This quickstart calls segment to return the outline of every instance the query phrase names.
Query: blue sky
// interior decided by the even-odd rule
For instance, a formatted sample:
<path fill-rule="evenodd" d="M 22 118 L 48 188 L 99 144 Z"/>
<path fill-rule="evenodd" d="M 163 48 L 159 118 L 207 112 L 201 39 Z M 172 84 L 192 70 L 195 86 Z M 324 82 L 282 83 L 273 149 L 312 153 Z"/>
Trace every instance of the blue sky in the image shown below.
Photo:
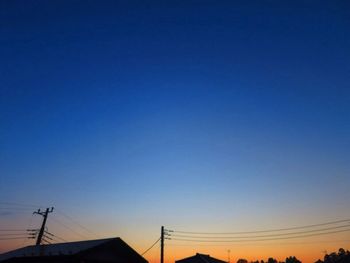
<path fill-rule="evenodd" d="M 212 228 L 220 222 L 229 229 L 232 221 L 246 222 L 247 230 L 259 224 L 263 227 L 273 223 L 296 224 L 302 220 L 330 219 L 349 216 L 349 196 L 350 97 L 349 4 L 345 1 L 294 2 L 276 1 L 177 1 L 171 2 L 113 1 L 2 1 L 0 5 L 1 34 L 0 49 L 0 175 L 0 200 L 59 206 L 64 210 L 73 211 L 110 223 L 108 218 L 119 218 L 121 225 L 127 227 L 134 220 L 136 226 L 141 220 L 148 229 L 157 229 L 163 223 L 196 228 L 198 218 L 202 218 L 203 228 Z M 261 215 L 259 222 L 253 219 L 257 212 Z M 97 216 L 108 211 L 104 219 Z"/>

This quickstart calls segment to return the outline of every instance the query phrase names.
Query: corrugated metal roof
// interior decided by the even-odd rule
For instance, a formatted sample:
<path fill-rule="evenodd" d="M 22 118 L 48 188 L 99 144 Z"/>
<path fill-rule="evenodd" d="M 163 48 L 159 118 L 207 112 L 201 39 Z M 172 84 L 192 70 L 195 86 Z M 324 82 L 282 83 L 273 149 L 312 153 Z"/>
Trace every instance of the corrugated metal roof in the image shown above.
<path fill-rule="evenodd" d="M 26 257 L 43 256 L 66 255 L 73 255 L 85 250 L 95 247 L 107 242 L 114 240 L 120 240 L 120 238 L 109 238 L 105 239 L 93 240 L 73 242 L 61 243 L 47 245 L 33 246 L 29 246 L 14 250 L 0 255 L 0 261 L 15 257 Z"/>

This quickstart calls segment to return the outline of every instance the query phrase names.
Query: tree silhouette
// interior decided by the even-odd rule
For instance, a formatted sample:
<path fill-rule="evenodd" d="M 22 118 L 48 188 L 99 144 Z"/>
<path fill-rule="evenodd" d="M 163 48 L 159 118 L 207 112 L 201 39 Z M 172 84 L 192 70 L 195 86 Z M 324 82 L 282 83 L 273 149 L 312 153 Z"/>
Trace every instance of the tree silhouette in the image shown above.
<path fill-rule="evenodd" d="M 268 259 L 267 263 L 277 263 L 277 260 L 271 257 L 269 258 Z"/>
<path fill-rule="evenodd" d="M 237 263 L 248 263 L 248 260 L 244 259 L 239 259 L 238 258 Z"/>
<path fill-rule="evenodd" d="M 338 253 L 334 252 L 325 255 L 324 260 L 325 261 L 320 260 L 320 259 L 314 263 L 350 263 L 350 252 L 347 250 L 342 249 L 344 248 L 340 248 L 338 251 Z"/>
<path fill-rule="evenodd" d="M 287 257 L 285 261 L 285 263 L 301 263 L 300 259 L 299 261 L 295 256 L 289 256 L 291 257 Z"/>

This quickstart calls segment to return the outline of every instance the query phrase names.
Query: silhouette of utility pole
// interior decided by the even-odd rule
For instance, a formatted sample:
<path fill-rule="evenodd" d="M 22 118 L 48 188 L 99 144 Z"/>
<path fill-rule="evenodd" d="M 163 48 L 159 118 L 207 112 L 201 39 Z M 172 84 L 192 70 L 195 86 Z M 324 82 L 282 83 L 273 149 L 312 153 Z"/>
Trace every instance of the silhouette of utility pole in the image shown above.
<path fill-rule="evenodd" d="M 160 239 L 161 243 L 160 242 L 161 247 L 160 262 L 160 263 L 164 263 L 164 226 L 162 226 L 161 229 L 161 241 Z"/>
<path fill-rule="evenodd" d="M 47 219 L 49 213 L 53 212 L 54 207 L 51 207 L 51 209 L 49 208 L 47 208 L 45 212 L 43 212 L 39 209 L 32 214 L 37 214 L 43 216 L 43 220 L 42 225 L 37 238 L 36 245 L 40 245 L 41 243 L 42 238 L 45 230 L 45 226 Z"/>

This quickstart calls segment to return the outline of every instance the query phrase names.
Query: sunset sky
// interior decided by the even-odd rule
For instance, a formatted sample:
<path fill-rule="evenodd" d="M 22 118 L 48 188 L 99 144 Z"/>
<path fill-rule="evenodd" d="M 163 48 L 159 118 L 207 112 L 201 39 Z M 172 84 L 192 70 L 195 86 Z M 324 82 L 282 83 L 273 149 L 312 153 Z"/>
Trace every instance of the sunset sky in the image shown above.
<path fill-rule="evenodd" d="M 72 1 L 2 0 L 0 4 L 0 229 L 23 229 L 40 227 L 42 218 L 31 213 L 39 208 L 55 207 L 48 220 L 49 231 L 68 241 L 120 236 L 141 254 L 159 238 L 161 225 L 172 230 L 195 232 L 235 232 L 265 230 L 303 226 L 346 219 L 350 218 L 350 1 L 344 1 L 125 1 Z M 310 263 L 341 247 L 350 250 L 350 231 L 332 234 L 286 240 L 233 243 L 206 243 L 166 240 L 166 263 L 193 255 L 198 251 L 228 261 L 228 249 L 233 263 L 239 258 L 253 260 L 274 257 L 280 260 L 292 255 L 306 263 Z M 0 240 L 0 253 L 34 243 L 25 239 L 4 240 Z M 151 263 L 159 263 L 159 243 L 144 256 Z"/>

